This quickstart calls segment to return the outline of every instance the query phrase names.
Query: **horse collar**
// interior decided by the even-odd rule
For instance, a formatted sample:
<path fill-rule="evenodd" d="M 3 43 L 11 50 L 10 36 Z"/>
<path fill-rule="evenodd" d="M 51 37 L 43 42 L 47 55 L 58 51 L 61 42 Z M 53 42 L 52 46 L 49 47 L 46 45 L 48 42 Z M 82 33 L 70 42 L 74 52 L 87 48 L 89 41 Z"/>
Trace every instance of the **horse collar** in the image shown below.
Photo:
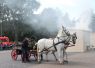
<path fill-rule="evenodd" d="M 55 49 L 56 52 L 57 50 L 57 49 L 54 43 L 54 38 L 53 40 L 53 45 Z"/>

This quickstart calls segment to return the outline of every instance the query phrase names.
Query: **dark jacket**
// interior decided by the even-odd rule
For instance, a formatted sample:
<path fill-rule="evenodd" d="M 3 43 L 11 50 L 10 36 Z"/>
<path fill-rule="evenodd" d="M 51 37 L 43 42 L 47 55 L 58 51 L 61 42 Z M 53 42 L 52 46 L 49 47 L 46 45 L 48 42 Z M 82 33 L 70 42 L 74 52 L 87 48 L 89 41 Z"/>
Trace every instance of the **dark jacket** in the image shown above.
<path fill-rule="evenodd" d="M 24 39 L 22 46 L 22 51 L 26 52 L 27 50 L 28 52 L 28 46 L 29 44 L 27 39 Z"/>

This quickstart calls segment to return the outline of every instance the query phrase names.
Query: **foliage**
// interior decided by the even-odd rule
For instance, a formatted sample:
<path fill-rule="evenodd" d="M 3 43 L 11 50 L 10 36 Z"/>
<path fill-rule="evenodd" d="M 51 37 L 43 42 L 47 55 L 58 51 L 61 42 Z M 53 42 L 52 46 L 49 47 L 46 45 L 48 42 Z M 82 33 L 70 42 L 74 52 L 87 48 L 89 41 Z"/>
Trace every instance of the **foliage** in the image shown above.
<path fill-rule="evenodd" d="M 1 8 L 0 13 L 0 26 L 1 28 L 0 29 L 1 35 L 7 36 L 13 41 L 21 40 L 22 37 L 26 34 L 30 32 L 31 27 L 27 24 L 24 23 L 26 23 L 25 20 L 26 16 L 27 18 L 31 17 L 27 15 L 31 15 L 32 18 L 33 12 L 34 11 L 41 5 L 35 0 L 22 0 L 24 1 L 20 0 L 12 0 L 13 1 L 9 3 L 8 0 L 4 0 L 6 1 L 1 1 L 0 6 L 0 10 Z M 19 2 L 15 4 L 16 1 Z M 29 12 L 26 11 L 29 10 Z M 25 5 L 27 6 L 24 6 Z"/>
<path fill-rule="evenodd" d="M 58 16 L 55 10 L 53 9 L 46 9 L 41 13 L 43 14 L 37 15 L 32 13 L 35 11 L 39 8 L 40 4 L 35 0 L 12 0 L 11 2 L 8 0 L 0 0 L 1 1 L 0 6 L 0 10 L 1 8 L 0 13 L 0 34 L 4 36 L 8 36 L 9 37 L 11 41 L 22 41 L 25 36 L 32 38 L 34 38 L 36 41 L 41 38 L 45 38 L 43 37 L 47 38 L 51 36 L 54 37 L 52 36 L 56 35 L 57 19 Z M 35 23 L 34 20 L 37 20 L 36 24 L 33 23 Z M 55 28 L 55 32 L 53 32 L 54 30 Z M 1 31 L 2 29 L 2 33 Z"/>

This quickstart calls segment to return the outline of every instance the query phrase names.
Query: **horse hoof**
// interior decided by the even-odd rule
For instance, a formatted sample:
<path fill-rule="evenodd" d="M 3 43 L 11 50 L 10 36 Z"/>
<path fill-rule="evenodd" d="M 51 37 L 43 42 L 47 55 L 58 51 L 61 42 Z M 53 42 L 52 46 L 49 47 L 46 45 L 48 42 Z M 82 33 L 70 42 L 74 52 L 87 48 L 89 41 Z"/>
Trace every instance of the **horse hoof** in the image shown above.
<path fill-rule="evenodd" d="M 63 65 L 64 63 L 65 62 L 60 62 L 60 65 Z"/>
<path fill-rule="evenodd" d="M 60 65 L 64 65 L 64 63 L 60 63 Z"/>
<path fill-rule="evenodd" d="M 45 60 L 48 62 L 49 62 L 49 60 Z"/>
<path fill-rule="evenodd" d="M 65 63 L 68 63 L 68 60 L 64 60 Z"/>
<path fill-rule="evenodd" d="M 42 61 L 38 61 L 38 64 L 42 63 L 40 62 Z"/>
<path fill-rule="evenodd" d="M 43 61 L 43 59 L 40 60 Z"/>
<path fill-rule="evenodd" d="M 58 59 L 55 60 L 58 61 Z"/>

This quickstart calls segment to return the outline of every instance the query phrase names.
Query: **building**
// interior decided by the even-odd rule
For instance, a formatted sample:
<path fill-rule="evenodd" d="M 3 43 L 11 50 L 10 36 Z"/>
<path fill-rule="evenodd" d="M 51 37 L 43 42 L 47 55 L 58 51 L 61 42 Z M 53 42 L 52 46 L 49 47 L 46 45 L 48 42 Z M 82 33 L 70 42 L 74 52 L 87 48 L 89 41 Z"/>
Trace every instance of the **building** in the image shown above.
<path fill-rule="evenodd" d="M 95 35 L 94 31 L 91 35 L 91 41 L 90 39 L 91 44 L 91 48 L 95 49 Z"/>
<path fill-rule="evenodd" d="M 95 39 L 95 33 L 94 34 L 89 31 L 85 31 L 85 30 L 69 30 L 71 34 L 73 33 L 76 32 L 77 35 L 77 40 L 76 40 L 76 43 L 75 46 L 72 46 L 72 47 L 68 47 L 67 52 L 85 52 L 85 51 L 88 51 L 93 46 L 91 44 L 93 42 L 93 44 L 95 43 L 94 41 L 91 41 L 91 39 L 93 38 L 93 39 Z M 94 38 L 92 37 L 92 34 L 94 35 Z M 92 37 L 92 38 L 91 37 Z"/>

